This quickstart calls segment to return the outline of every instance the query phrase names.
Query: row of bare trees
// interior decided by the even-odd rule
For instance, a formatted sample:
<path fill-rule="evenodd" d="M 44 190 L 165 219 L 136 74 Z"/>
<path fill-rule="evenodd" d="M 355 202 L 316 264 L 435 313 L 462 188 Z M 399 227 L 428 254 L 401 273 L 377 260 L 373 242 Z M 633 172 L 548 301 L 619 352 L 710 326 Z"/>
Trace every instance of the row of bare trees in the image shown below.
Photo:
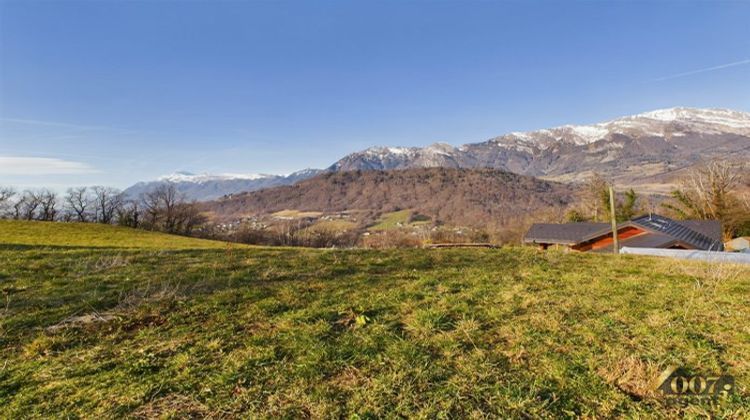
<path fill-rule="evenodd" d="M 177 190 L 173 184 L 163 184 L 144 194 L 140 202 L 140 208 L 131 209 L 131 217 L 141 218 L 140 223 L 150 229 L 174 233 L 190 234 L 197 227 L 205 223 L 207 219 L 200 211 L 195 202 L 187 202 Z"/>
<path fill-rule="evenodd" d="M 721 221 L 726 237 L 750 235 L 750 176 L 748 172 L 750 165 L 746 162 L 734 162 L 722 160 L 709 162 L 690 170 L 681 180 L 679 187 L 671 191 L 671 200 L 661 205 L 677 218 L 688 219 L 717 220 Z"/>
<path fill-rule="evenodd" d="M 95 222 L 109 224 L 115 222 L 116 216 L 125 203 L 125 199 L 120 191 L 109 187 L 95 186 L 69 189 L 65 195 L 61 196 L 55 192 L 47 189 L 35 190 L 27 190 L 18 192 L 11 188 L 0 188 L 0 217 L 22 220 L 61 221 Z"/>
<path fill-rule="evenodd" d="M 206 220 L 194 202 L 187 202 L 172 184 L 164 184 L 145 194 L 138 199 L 129 199 L 120 191 L 114 188 L 101 186 L 69 188 L 63 196 L 47 189 L 18 191 L 11 188 L 0 188 L 0 218 L 24 220 L 87 222 L 109 224 L 118 224 L 124 226 L 182 234 L 189 234 Z"/>
<path fill-rule="evenodd" d="M 59 213 L 59 199 L 56 193 L 49 190 L 40 190 L 36 191 L 28 190 L 20 194 L 10 188 L 0 188 L 0 217 L 10 218 L 24 220 L 44 220 L 48 221 L 57 220 Z"/>
<path fill-rule="evenodd" d="M 734 162 L 727 160 L 717 160 L 703 163 L 687 170 L 678 180 L 668 199 L 638 196 L 632 189 L 616 194 L 615 201 L 616 216 L 618 221 L 624 221 L 647 211 L 664 211 L 668 215 L 677 219 L 712 220 L 720 221 L 726 238 L 750 235 L 750 165 L 745 162 Z M 608 191 L 611 184 L 600 175 L 594 174 L 584 186 L 580 204 L 566 213 L 567 221 L 575 222 L 586 221 L 609 221 L 609 196 Z"/>
<path fill-rule="evenodd" d="M 123 195 L 120 191 L 113 188 L 101 186 L 70 188 L 64 198 L 64 202 L 68 211 L 68 217 L 76 221 L 83 222 L 95 222 L 109 224 L 114 223 L 116 217 L 127 203 Z"/>
<path fill-rule="evenodd" d="M 249 244 L 275 246 L 299 246 L 319 248 L 344 247 L 353 247 L 357 245 L 361 233 L 359 229 L 344 230 L 332 229 L 311 229 L 312 223 L 300 221 L 284 221 L 271 228 L 260 228 L 249 226 L 244 226 L 237 230 L 226 234 L 209 234 L 208 237 Z"/>

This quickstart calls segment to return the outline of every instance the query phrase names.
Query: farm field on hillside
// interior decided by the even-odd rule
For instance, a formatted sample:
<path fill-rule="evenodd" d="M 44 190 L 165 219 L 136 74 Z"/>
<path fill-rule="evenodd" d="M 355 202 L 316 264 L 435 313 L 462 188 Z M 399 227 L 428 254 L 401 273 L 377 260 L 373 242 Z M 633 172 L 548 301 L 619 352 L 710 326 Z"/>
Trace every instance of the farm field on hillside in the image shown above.
<path fill-rule="evenodd" d="M 21 225 L 0 231 L 0 284 L 4 299 L 0 312 L 0 417 L 146 417 L 171 416 L 332 417 L 445 416 L 462 418 L 488 416 L 546 418 L 581 416 L 663 417 L 716 415 L 747 419 L 750 412 L 750 269 L 626 256 L 617 259 L 606 255 L 543 253 L 526 248 L 368 251 L 230 247 L 223 243 L 160 235 L 158 243 L 141 241 L 145 232 L 118 230 L 117 240 L 124 248 L 108 248 L 101 231 L 77 234 L 74 247 L 63 247 L 53 239 L 39 239 L 20 247 Z M 668 404 L 652 390 L 652 383 L 669 364 L 706 374 L 734 374 L 738 393 L 721 402 L 695 401 L 682 405 Z M 67 237 L 66 225 L 46 224 L 44 238 Z"/>
<path fill-rule="evenodd" d="M 380 218 L 377 223 L 370 228 L 370 230 L 383 230 L 392 229 L 404 226 L 408 224 L 408 220 L 412 210 L 401 210 L 397 211 L 383 214 Z"/>

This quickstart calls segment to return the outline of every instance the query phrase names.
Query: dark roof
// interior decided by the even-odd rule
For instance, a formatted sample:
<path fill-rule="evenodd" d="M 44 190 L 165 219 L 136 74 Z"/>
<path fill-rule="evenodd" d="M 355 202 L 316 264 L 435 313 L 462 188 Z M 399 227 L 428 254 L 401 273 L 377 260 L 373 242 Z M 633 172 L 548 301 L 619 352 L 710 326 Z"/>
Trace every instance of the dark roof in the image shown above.
<path fill-rule="evenodd" d="M 550 223 L 539 223 L 533 224 L 527 233 L 524 238 L 524 242 L 545 243 L 574 244 L 581 242 L 583 239 L 597 232 L 607 229 L 610 225 L 606 223 L 576 222 L 578 223 L 571 223 L 560 224 Z"/>
<path fill-rule="evenodd" d="M 681 223 L 689 228 L 702 234 L 716 241 L 723 241 L 723 236 L 721 224 L 718 220 L 685 220 L 679 222 Z"/>
<path fill-rule="evenodd" d="M 652 235 L 640 235 L 628 239 L 630 243 L 622 246 L 647 247 L 654 247 L 667 246 L 670 242 L 681 241 L 697 249 L 706 250 L 723 250 L 723 244 L 721 238 L 721 224 L 717 221 L 704 221 L 700 220 L 678 221 L 659 215 L 652 214 L 636 218 L 628 222 L 620 223 L 618 228 L 629 226 L 636 226 L 646 230 Z M 548 223 L 533 224 L 523 239 L 525 243 L 540 243 L 574 245 L 607 234 L 610 229 L 610 223 L 600 223 L 581 222 L 560 224 Z M 672 238 L 668 242 L 666 237 Z"/>
<path fill-rule="evenodd" d="M 718 238 L 702 233 L 702 231 L 713 235 L 714 223 L 702 223 L 705 221 L 687 221 L 679 222 L 663 216 L 653 214 L 642 216 L 632 220 L 634 224 L 641 226 L 647 229 L 668 235 L 693 246 L 697 249 L 715 251 L 719 251 L 723 250 L 723 243 L 721 239 L 720 224 Z"/>

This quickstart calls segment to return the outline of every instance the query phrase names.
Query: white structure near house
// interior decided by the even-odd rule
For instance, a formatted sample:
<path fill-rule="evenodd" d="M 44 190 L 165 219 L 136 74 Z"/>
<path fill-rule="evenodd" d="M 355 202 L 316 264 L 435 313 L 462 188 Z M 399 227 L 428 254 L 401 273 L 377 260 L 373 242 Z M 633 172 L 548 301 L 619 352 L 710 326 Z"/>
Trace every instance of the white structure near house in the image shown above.
<path fill-rule="evenodd" d="M 620 251 L 621 254 L 628 254 L 657 256 L 684 259 L 698 260 L 712 262 L 723 263 L 750 264 L 750 253 L 744 253 L 712 251 L 690 250 L 673 249 L 651 248 L 623 247 Z"/>
<path fill-rule="evenodd" d="M 725 250 L 729 251 L 733 251 L 748 252 L 750 249 L 750 236 L 741 237 L 735 238 L 725 243 Z"/>

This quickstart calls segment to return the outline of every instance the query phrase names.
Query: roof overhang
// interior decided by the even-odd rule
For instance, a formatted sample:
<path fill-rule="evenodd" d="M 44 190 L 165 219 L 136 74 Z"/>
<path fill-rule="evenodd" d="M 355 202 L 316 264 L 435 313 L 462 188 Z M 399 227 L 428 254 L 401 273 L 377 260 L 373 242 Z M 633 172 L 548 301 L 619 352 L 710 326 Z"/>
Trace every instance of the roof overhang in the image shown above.
<path fill-rule="evenodd" d="M 580 242 L 578 242 L 567 240 L 553 239 L 535 238 L 531 239 L 527 238 L 524 238 L 523 242 L 529 244 L 551 244 L 570 245 L 574 245 Z"/>

